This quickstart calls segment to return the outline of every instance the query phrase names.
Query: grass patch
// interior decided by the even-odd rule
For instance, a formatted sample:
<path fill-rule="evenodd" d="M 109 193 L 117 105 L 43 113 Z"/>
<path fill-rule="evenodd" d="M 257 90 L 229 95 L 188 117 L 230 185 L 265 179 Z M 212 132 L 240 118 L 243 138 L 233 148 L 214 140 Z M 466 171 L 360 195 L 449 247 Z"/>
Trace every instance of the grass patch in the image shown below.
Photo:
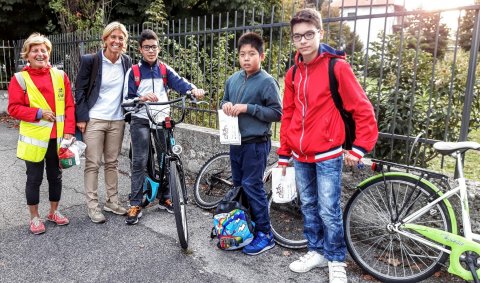
<path fill-rule="evenodd" d="M 480 151 L 470 150 L 465 153 L 464 170 L 464 174 L 467 179 L 479 181 L 480 179 Z M 443 169 L 442 166 L 442 156 L 440 155 L 433 160 L 429 163 L 428 168 L 440 172 L 449 176 L 453 176 L 455 169 L 455 159 L 450 156 L 445 156 L 443 159 Z M 468 141 L 473 141 L 480 142 L 480 131 L 476 130 L 470 132 L 468 137 Z"/>

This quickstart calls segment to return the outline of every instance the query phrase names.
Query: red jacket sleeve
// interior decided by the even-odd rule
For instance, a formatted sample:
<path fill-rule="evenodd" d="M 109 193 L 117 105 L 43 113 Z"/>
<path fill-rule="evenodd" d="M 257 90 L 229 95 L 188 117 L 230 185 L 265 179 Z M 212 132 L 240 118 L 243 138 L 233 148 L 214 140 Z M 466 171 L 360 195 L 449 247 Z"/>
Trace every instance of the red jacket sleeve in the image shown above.
<path fill-rule="evenodd" d="M 28 122 L 35 122 L 37 113 L 39 108 L 34 108 L 29 106 L 28 96 L 23 90 L 17 81 L 15 76 L 13 76 L 10 82 L 8 89 L 8 113 L 16 119 L 21 120 Z"/>
<path fill-rule="evenodd" d="M 344 109 L 352 114 L 355 124 L 355 138 L 352 149 L 350 153 L 360 158 L 365 154 L 371 151 L 374 147 L 378 137 L 378 132 L 377 123 L 372 105 L 355 76 L 349 64 L 342 60 L 338 60 L 334 70 L 339 86 L 339 92 L 342 99 Z"/>
<path fill-rule="evenodd" d="M 65 115 L 64 134 L 75 134 L 76 121 L 75 120 L 75 105 L 73 95 L 71 90 L 71 86 L 70 81 L 66 73 L 64 74 L 65 94 Z"/>
<path fill-rule="evenodd" d="M 292 154 L 291 149 L 288 144 L 288 131 L 294 112 L 295 108 L 294 95 L 295 97 L 294 88 L 292 84 L 292 80 L 293 66 L 286 72 L 284 83 L 285 83 L 283 99 L 283 112 L 281 121 L 280 134 L 280 147 L 277 151 L 279 158 L 278 165 L 288 165 L 288 161 Z"/>

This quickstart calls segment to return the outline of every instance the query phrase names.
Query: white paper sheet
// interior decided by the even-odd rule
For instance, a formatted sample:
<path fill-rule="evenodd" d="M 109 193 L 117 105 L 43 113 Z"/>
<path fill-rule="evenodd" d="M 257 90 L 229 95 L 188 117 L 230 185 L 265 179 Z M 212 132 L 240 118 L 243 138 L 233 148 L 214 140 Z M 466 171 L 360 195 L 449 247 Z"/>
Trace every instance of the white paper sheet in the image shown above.
<path fill-rule="evenodd" d="M 241 145 L 241 135 L 239 130 L 238 121 L 238 117 L 228 116 L 220 109 L 218 112 L 219 122 L 220 144 L 226 144 Z"/>

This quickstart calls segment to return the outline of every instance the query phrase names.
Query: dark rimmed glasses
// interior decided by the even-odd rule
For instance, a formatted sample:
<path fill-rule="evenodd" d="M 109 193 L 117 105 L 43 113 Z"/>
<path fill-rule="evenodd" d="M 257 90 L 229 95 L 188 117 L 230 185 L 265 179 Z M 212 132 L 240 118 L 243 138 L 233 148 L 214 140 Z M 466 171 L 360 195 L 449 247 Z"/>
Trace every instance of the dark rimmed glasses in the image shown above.
<path fill-rule="evenodd" d="M 156 45 L 143 45 L 142 48 L 144 51 L 150 51 L 150 50 L 154 51 L 158 50 L 158 46 Z"/>
<path fill-rule="evenodd" d="M 292 40 L 295 42 L 300 42 L 302 39 L 303 36 L 306 40 L 310 40 L 314 38 L 316 33 L 320 30 L 311 30 L 302 34 L 296 33 L 292 35 Z"/>

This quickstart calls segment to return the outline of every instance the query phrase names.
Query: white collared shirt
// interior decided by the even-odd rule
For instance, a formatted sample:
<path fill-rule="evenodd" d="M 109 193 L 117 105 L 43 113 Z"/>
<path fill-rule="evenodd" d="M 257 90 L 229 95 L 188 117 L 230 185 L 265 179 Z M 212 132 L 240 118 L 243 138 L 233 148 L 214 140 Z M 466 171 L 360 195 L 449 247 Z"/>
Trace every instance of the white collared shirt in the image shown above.
<path fill-rule="evenodd" d="M 121 107 L 124 78 L 124 74 L 122 62 L 120 56 L 117 61 L 113 63 L 107 58 L 106 58 L 102 50 L 102 75 L 99 96 L 96 102 L 89 112 L 90 118 L 105 120 L 123 120 L 123 115 Z"/>

